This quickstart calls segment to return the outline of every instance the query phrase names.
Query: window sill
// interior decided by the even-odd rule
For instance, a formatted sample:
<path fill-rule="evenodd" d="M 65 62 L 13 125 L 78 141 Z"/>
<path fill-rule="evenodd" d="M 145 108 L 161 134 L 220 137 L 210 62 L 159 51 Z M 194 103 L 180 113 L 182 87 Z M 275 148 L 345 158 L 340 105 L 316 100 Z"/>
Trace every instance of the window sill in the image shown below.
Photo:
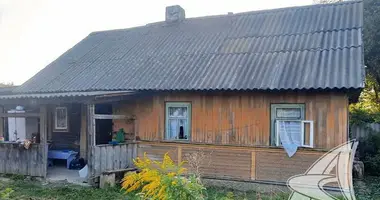
<path fill-rule="evenodd" d="M 188 139 L 176 139 L 174 140 L 163 140 L 160 142 L 174 143 L 190 143 L 190 140 Z"/>
<path fill-rule="evenodd" d="M 135 144 L 137 142 L 133 141 L 128 141 L 126 142 L 114 144 L 100 144 L 94 145 L 97 147 L 113 146 L 119 146 L 131 144 Z"/>
<path fill-rule="evenodd" d="M 298 148 L 307 149 L 313 149 L 316 147 L 304 146 L 298 146 Z M 271 147 L 284 148 L 282 145 L 278 146 L 274 146 L 276 145 L 273 146 Z"/>

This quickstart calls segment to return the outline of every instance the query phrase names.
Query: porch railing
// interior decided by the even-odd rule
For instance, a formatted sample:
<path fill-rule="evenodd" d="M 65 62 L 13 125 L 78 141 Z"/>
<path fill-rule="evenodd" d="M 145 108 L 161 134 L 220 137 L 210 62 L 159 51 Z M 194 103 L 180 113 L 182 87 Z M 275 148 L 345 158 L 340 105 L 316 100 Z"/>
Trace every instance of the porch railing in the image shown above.
<path fill-rule="evenodd" d="M 128 168 L 133 166 L 133 159 L 136 158 L 137 152 L 137 147 L 135 142 L 129 142 L 131 143 L 126 143 L 115 145 L 106 144 L 104 145 L 97 145 L 92 147 L 92 155 L 89 160 L 90 172 L 90 176 L 95 177 L 99 176 L 102 172 L 115 170 Z"/>
<path fill-rule="evenodd" d="M 0 174 L 13 174 L 33 176 L 44 177 L 46 176 L 47 162 L 44 155 L 45 151 L 44 148 L 47 148 L 42 144 L 33 144 L 28 148 L 30 149 L 26 149 L 19 144 L 15 143 L 0 143 Z"/>

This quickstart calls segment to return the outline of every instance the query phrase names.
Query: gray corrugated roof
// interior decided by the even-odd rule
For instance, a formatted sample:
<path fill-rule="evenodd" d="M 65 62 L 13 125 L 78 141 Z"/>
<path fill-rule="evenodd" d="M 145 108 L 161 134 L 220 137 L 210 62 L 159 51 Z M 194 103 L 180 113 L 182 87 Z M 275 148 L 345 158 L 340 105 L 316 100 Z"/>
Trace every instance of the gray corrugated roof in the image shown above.
<path fill-rule="evenodd" d="M 51 93 L 37 93 L 17 94 L 8 94 L 0 95 L 0 99 L 15 99 L 34 98 L 38 99 L 47 98 L 51 98 L 72 97 L 79 97 L 100 96 L 105 96 L 110 95 L 108 96 L 119 95 L 125 95 L 132 94 L 135 92 L 129 91 L 90 91 L 86 92 L 71 92 Z"/>
<path fill-rule="evenodd" d="M 1 87 L 0 85 L 0 94 L 11 94 L 13 90 L 14 90 L 19 86 L 5 86 Z"/>
<path fill-rule="evenodd" d="M 135 28 L 97 32 L 91 34 L 17 89 L 17 92 L 53 92 L 103 90 L 238 90 L 267 89 L 305 89 L 362 88 L 364 84 L 364 73 L 362 40 L 363 10 L 362 2 L 347 2 L 336 4 L 318 5 L 251 12 L 237 14 L 187 19 L 177 24 L 157 23 Z"/>

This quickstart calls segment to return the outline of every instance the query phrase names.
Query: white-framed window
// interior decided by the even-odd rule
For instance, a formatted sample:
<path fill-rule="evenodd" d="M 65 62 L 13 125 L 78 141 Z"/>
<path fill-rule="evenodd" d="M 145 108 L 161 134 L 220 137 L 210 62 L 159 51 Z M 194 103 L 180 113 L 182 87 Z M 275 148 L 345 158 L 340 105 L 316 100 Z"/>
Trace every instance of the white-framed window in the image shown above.
<path fill-rule="evenodd" d="M 61 106 L 59 107 L 55 107 L 54 116 L 54 130 L 56 131 L 60 131 L 64 132 L 68 131 L 68 111 L 67 107 Z"/>
<path fill-rule="evenodd" d="M 168 140 L 189 140 L 190 136 L 191 120 L 191 105 L 190 103 L 182 102 L 167 102 L 166 105 L 166 118 L 165 116 L 166 126 L 165 139 Z"/>
<path fill-rule="evenodd" d="M 283 143 L 292 144 L 296 144 L 297 146 L 308 147 L 313 147 L 314 136 L 313 133 L 313 121 L 305 120 L 305 104 L 271 104 L 271 145 L 276 146 L 282 146 Z"/>
<path fill-rule="evenodd" d="M 286 143 L 287 144 L 294 144 L 298 146 L 305 147 L 313 148 L 314 135 L 313 134 L 313 121 L 307 120 L 276 120 L 276 145 L 279 146 Z"/>

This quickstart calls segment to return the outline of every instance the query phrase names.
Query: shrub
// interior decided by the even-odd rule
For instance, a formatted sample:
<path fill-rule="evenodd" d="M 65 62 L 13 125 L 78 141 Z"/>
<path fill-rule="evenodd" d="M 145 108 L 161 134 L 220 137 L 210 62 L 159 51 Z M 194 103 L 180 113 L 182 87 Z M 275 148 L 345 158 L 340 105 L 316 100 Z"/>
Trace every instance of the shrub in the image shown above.
<path fill-rule="evenodd" d="M 378 170 L 380 167 L 380 137 L 379 133 L 373 133 L 368 136 L 368 137 L 363 139 L 359 142 L 358 151 L 360 159 L 361 160 L 363 161 L 365 169 L 365 173 L 371 175 L 380 176 L 380 171 Z"/>
<path fill-rule="evenodd" d="M 380 113 L 378 112 L 371 112 L 362 108 L 351 105 L 350 108 L 350 125 L 362 126 L 362 127 L 367 125 L 369 123 L 380 123 Z"/>
<path fill-rule="evenodd" d="M 7 188 L 3 190 L 0 190 L 0 199 L 10 199 L 10 195 L 14 192 L 11 188 Z"/>
<path fill-rule="evenodd" d="M 204 193 L 205 188 L 198 180 L 197 176 L 191 175 L 187 178 L 183 176 L 183 175 L 186 170 L 183 166 L 183 162 L 176 165 L 166 152 L 162 162 L 153 161 L 144 154 L 144 158 L 137 158 L 134 162 L 135 166 L 141 171 L 138 173 L 133 172 L 131 173 L 127 173 L 123 179 L 122 188 L 127 193 L 132 193 L 134 192 L 143 199 L 164 200 L 175 200 L 179 199 L 188 200 L 203 200 L 204 198 L 203 191 Z"/>

